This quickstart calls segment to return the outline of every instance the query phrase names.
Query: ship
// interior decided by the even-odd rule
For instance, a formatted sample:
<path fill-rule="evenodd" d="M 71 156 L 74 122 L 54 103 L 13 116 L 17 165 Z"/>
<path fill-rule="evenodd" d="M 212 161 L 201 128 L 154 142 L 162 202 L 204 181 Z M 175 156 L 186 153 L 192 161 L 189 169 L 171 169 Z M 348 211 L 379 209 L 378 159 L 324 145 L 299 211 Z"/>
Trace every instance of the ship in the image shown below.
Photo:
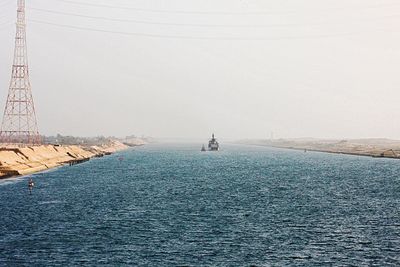
<path fill-rule="evenodd" d="M 219 144 L 214 135 L 213 133 L 212 135 L 212 139 L 209 141 L 208 148 L 209 151 L 219 151 Z"/>
<path fill-rule="evenodd" d="M 201 149 L 202 152 L 205 152 L 206 150 L 204 143 Z"/>

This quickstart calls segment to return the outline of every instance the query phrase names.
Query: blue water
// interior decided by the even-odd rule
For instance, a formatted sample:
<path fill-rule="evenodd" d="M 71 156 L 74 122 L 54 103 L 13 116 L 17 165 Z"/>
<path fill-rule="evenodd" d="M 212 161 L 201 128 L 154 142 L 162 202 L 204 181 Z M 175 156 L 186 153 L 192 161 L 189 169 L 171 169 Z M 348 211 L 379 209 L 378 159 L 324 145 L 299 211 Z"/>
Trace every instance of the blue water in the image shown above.
<path fill-rule="evenodd" d="M 225 145 L 219 153 L 200 153 L 200 145 L 152 145 L 90 161 L 83 164 L 34 175 L 36 187 L 30 196 L 27 187 L 27 177 L 12 180 L 0 181 L 0 266 L 262 266 L 400 266 L 400 161 L 394 160 L 274 149 L 261 147 Z"/>

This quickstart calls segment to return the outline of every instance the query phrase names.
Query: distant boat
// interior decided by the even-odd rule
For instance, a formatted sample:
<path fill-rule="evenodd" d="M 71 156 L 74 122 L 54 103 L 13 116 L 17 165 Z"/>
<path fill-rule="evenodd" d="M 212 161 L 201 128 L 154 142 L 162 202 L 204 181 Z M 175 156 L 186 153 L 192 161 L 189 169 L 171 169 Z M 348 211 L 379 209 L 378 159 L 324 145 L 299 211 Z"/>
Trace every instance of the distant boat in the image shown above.
<path fill-rule="evenodd" d="M 201 150 L 203 152 L 207 151 L 206 150 L 205 145 L 203 143 Z"/>
<path fill-rule="evenodd" d="M 209 151 L 219 151 L 219 144 L 214 135 L 213 133 L 212 135 L 212 139 L 209 141 L 208 148 Z"/>

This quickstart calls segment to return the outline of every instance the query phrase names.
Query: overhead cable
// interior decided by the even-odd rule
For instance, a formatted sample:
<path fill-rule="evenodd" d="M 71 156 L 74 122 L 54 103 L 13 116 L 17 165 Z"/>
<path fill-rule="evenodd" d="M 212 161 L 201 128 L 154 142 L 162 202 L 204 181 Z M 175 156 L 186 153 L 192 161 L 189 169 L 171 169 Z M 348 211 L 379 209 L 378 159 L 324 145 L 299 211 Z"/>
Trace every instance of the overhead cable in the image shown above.
<path fill-rule="evenodd" d="M 207 40 L 246 41 L 262 41 L 285 40 L 308 39 L 333 38 L 340 36 L 348 36 L 360 34 L 356 32 L 352 32 L 332 34 L 312 35 L 294 36 L 289 36 L 272 38 L 256 37 L 227 37 L 199 36 L 177 35 L 168 35 L 156 34 L 128 32 L 116 31 L 110 30 L 98 29 L 87 27 L 68 25 L 29 19 L 30 22 L 48 25 L 65 28 L 68 28 L 78 30 L 95 32 L 117 34 L 122 35 L 133 36 L 137 36 L 155 38 L 177 39 L 196 40 Z"/>

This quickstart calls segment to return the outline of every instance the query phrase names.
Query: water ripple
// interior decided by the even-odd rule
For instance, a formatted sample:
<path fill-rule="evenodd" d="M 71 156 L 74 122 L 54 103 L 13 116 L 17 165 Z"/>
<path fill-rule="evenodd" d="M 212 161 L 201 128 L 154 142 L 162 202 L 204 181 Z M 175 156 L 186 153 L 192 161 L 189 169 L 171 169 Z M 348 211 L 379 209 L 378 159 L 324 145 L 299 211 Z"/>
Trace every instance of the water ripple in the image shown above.
<path fill-rule="evenodd" d="M 34 175 L 36 186 L 32 195 L 28 194 L 25 178 L 0 181 L 1 222 L 0 227 L 0 265 L 9 266 L 250 266 L 400 266 L 400 166 L 398 161 L 339 155 L 239 146 L 226 146 L 220 153 L 200 153 L 197 145 L 172 146 L 153 145 L 124 153 L 124 161 L 118 161 L 118 154 L 77 165 Z"/>

